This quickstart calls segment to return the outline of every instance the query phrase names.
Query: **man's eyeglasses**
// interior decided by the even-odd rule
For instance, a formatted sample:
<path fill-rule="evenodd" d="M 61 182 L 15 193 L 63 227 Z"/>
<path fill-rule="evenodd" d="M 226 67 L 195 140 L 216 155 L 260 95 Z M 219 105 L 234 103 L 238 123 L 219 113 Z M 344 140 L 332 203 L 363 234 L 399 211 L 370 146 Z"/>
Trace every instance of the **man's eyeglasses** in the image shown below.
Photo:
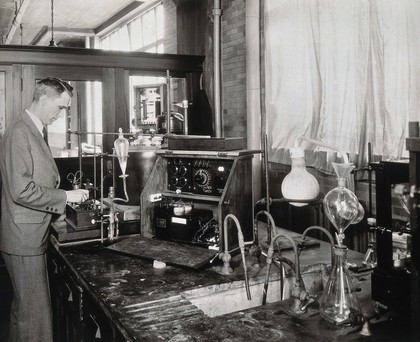
<path fill-rule="evenodd" d="M 62 92 L 66 91 L 67 92 L 71 95 L 72 95 L 73 88 L 71 85 L 64 81 L 58 78 L 50 77 L 46 77 L 48 78 L 43 79 L 38 82 L 40 84 L 44 84 L 58 89 Z"/>

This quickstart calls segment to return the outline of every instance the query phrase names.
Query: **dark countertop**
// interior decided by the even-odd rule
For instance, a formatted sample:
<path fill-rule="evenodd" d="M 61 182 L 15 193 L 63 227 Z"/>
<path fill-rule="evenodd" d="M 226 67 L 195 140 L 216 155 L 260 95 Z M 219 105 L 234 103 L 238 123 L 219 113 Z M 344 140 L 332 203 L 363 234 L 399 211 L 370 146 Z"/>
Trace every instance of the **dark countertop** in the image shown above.
<path fill-rule="evenodd" d="M 326 341 L 331 340 L 362 341 L 395 341 L 395 328 L 390 331 L 390 324 L 372 324 L 373 337 L 360 336 L 358 327 L 336 327 L 323 320 L 314 306 L 302 318 L 287 314 L 290 300 L 265 305 L 215 317 L 209 317 L 189 301 L 185 295 L 188 291 L 198 289 L 207 293 L 212 291 L 219 286 L 234 287 L 243 284 L 243 277 L 239 255 L 232 258 L 232 266 L 235 270 L 234 275 L 222 275 L 217 272 L 220 266 L 209 267 L 199 271 L 171 266 L 159 269 L 153 267 L 153 262 L 114 252 L 95 242 L 79 245 L 61 246 L 53 236 L 52 245 L 62 257 L 77 279 L 118 328 L 127 340 L 132 341 L 256 341 Z M 302 269 L 310 265 L 320 263 L 330 263 L 330 245 L 321 241 L 320 245 L 303 251 L 300 260 Z M 359 276 L 354 285 L 360 289 L 358 295 L 365 313 L 372 309 L 374 304 L 370 299 L 370 273 Z M 263 269 L 253 268 L 250 272 L 250 282 L 265 279 L 265 266 Z M 363 255 L 349 251 L 349 262 L 360 262 Z M 292 252 L 284 252 L 283 256 L 293 257 Z M 229 298 L 224 303 L 229 306 Z M 312 286 L 306 284 L 307 289 Z M 276 277 L 277 272 L 271 276 Z"/>

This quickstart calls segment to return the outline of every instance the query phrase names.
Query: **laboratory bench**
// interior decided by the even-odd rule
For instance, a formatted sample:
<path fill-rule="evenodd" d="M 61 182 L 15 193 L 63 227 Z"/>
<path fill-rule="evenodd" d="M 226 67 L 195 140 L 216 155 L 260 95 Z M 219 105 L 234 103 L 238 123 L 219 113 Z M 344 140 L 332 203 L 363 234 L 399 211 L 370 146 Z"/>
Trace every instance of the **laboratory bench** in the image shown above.
<path fill-rule="evenodd" d="M 268 341 L 395 341 L 410 341 L 409 325 L 405 324 L 406 320 L 383 318 L 371 321 L 370 329 L 373 336 L 360 335 L 360 327 L 337 327 L 322 319 L 318 312 L 316 303 L 310 305 L 307 314 L 297 315 L 290 312 L 291 299 L 259 305 L 252 308 L 240 308 L 246 301 L 243 271 L 240 254 L 232 256 L 231 264 L 235 272 L 231 275 L 224 275 L 219 272 L 221 267 L 217 259 L 204 267 L 197 269 L 165 265 L 155 260 L 136 257 L 112 250 L 112 246 L 98 241 L 71 243 L 59 243 L 55 235 L 51 235 L 49 251 L 49 267 L 54 315 L 54 328 L 57 341 Z M 320 241 L 301 252 L 300 259 L 303 280 L 309 292 L 319 290 L 315 277 L 326 277 L 313 265 L 331 264 L 331 246 L 327 243 Z M 375 308 L 375 304 L 370 298 L 370 272 L 354 273 L 354 279 L 364 315 Z M 260 267 L 248 264 L 250 286 L 263 283 L 265 275 L 265 258 L 261 259 Z M 281 282 L 279 268 L 273 266 L 268 290 Z M 364 255 L 349 250 L 348 261 L 359 265 Z M 292 250 L 283 250 L 282 255 L 293 260 L 294 256 Z M 119 237 L 118 242 L 133 238 L 136 234 Z M 235 299 L 238 290 L 245 299 Z M 296 233 L 286 231 L 290 236 L 299 237 Z M 292 279 L 290 273 L 286 272 L 286 279 Z M 252 259 L 247 254 L 247 264 Z M 199 301 L 200 297 L 204 298 L 204 304 Z M 206 304 L 210 307 L 199 306 Z"/>

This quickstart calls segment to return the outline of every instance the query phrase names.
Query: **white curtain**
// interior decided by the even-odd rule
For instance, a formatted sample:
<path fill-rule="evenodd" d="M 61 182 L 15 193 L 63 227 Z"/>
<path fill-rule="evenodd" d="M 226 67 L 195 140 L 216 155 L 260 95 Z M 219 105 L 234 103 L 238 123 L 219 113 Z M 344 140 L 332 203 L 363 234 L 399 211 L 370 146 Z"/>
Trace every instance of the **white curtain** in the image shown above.
<path fill-rule="evenodd" d="M 269 160 L 274 162 L 289 163 L 288 148 L 299 145 L 307 150 L 307 164 L 323 170 L 331 170 L 328 163 L 337 157 L 332 150 L 299 140 L 302 135 L 349 153 L 350 159 L 360 166 L 367 165 L 367 144 L 371 143 L 373 155 L 389 160 L 399 159 L 405 153 L 405 139 L 408 129 L 408 121 L 420 121 L 420 23 L 420 0 L 264 0 L 265 71 L 267 130 L 269 145 Z"/>

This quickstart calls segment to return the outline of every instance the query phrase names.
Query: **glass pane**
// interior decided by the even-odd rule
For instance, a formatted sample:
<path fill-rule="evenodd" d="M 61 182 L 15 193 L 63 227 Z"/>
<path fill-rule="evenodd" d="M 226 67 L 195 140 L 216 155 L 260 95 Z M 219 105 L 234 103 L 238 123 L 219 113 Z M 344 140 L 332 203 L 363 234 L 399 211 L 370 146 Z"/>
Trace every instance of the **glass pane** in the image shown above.
<path fill-rule="evenodd" d="M 141 76 L 131 76 L 130 79 L 130 99 L 130 130 L 134 132 L 141 130 L 146 133 L 152 129 L 156 130 L 156 118 L 161 114 L 162 108 L 161 96 L 162 88 L 165 84 L 166 80 L 165 77 Z"/>
<path fill-rule="evenodd" d="M 144 45 L 147 45 L 152 43 L 156 41 L 156 29 L 155 14 L 154 10 L 150 10 L 142 16 L 142 24 L 143 37 Z"/>
<path fill-rule="evenodd" d="M 164 35 L 164 18 L 163 5 L 158 5 L 156 8 L 156 24 L 157 40 L 162 39 L 163 39 Z"/>
<path fill-rule="evenodd" d="M 63 118 L 59 118 L 50 125 L 48 129 L 48 138 L 51 151 L 54 157 L 65 156 L 73 156 L 77 155 L 79 146 L 83 152 L 90 153 L 93 149 L 93 145 L 98 145 L 98 153 L 102 144 L 102 135 L 83 134 L 87 132 L 102 132 L 102 86 L 101 82 L 80 81 L 73 81 L 69 83 L 74 87 L 70 109 Z M 75 134 L 69 134 L 69 130 L 73 132 L 82 132 L 81 135 Z"/>
<path fill-rule="evenodd" d="M 158 52 L 156 50 L 156 46 L 154 46 L 150 48 L 145 50 L 145 52 L 154 53 Z"/>
<path fill-rule="evenodd" d="M 141 18 L 137 18 L 139 19 L 133 20 L 130 24 L 130 32 L 131 46 L 133 51 L 136 50 L 140 49 L 143 45 L 142 39 L 141 22 Z"/>
<path fill-rule="evenodd" d="M 101 48 L 105 50 L 110 50 L 110 40 L 108 35 L 106 38 L 105 36 L 105 38 L 101 40 Z"/>
<path fill-rule="evenodd" d="M 129 35 L 128 26 L 124 26 L 120 28 L 119 32 L 120 50 L 126 51 L 130 51 L 131 49 L 130 44 L 130 40 Z"/>
<path fill-rule="evenodd" d="M 110 49 L 115 51 L 116 50 L 120 50 L 120 48 L 119 31 L 116 31 L 109 36 L 110 40 Z"/>
<path fill-rule="evenodd" d="M 130 130 L 133 132 L 141 132 L 147 134 L 152 130 L 156 133 L 165 133 L 168 108 L 167 97 L 167 82 L 166 77 L 130 76 L 130 124 L 131 122 Z M 188 114 L 188 108 L 184 107 L 184 100 L 188 102 L 186 90 L 186 78 L 181 78 L 171 77 L 171 87 L 170 96 L 171 106 L 170 110 L 175 119 L 171 120 L 171 133 L 180 134 L 184 134 L 183 121 Z"/>
<path fill-rule="evenodd" d="M 6 101 L 6 89 L 5 77 L 6 75 L 4 71 L 1 71 L 0 74 L 0 135 L 2 135 L 5 129 Z"/>

